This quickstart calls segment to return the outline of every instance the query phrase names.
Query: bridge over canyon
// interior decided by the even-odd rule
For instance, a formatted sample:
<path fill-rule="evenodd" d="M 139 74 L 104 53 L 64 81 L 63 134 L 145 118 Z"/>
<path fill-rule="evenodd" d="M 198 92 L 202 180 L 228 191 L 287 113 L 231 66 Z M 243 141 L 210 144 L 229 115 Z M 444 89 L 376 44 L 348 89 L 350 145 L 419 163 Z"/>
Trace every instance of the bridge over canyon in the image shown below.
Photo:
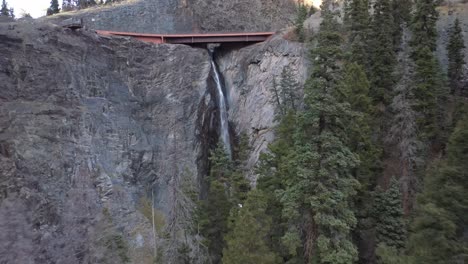
<path fill-rule="evenodd" d="M 125 32 L 109 31 L 97 30 L 96 32 L 101 35 L 110 36 L 132 37 L 142 41 L 157 44 L 167 43 L 170 44 L 189 44 L 187 45 L 196 44 L 223 43 L 232 43 L 243 44 L 261 42 L 265 41 L 272 36 L 275 32 L 264 32 L 242 33 L 218 33 L 196 34 L 151 34 L 139 33 Z"/>

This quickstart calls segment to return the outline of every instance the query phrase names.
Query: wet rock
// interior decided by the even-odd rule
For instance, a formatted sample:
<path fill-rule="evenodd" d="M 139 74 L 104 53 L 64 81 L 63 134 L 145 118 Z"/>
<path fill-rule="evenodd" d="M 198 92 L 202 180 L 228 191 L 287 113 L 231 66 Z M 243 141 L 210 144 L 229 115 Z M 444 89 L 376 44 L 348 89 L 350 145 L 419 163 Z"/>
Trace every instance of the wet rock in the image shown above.
<path fill-rule="evenodd" d="M 229 107 L 229 119 L 235 126 L 238 133 L 246 133 L 249 137 L 252 150 L 248 163 L 248 167 L 251 171 L 249 177 L 254 184 L 256 180 L 253 170 L 258 160 L 260 153 L 267 150 L 268 144 L 274 139 L 275 113 L 276 106 L 274 102 L 272 87 L 275 78 L 278 84 L 284 67 L 289 66 L 295 79 L 301 84 L 305 82 L 309 65 L 307 54 L 307 48 L 303 44 L 286 40 L 279 36 L 275 36 L 266 42 L 239 49 L 224 49 L 217 58 L 226 85 Z M 298 89 L 303 90 L 301 85 Z"/>

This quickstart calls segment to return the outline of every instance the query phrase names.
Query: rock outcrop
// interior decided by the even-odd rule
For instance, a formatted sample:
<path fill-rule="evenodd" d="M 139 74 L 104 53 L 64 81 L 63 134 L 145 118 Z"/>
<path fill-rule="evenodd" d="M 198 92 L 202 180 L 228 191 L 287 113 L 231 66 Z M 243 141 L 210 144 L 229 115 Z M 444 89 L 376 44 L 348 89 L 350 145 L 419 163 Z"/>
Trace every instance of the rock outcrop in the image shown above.
<path fill-rule="evenodd" d="M 151 205 L 153 192 L 156 220 L 155 232 L 160 232 L 174 208 L 174 182 L 183 174 L 195 182 L 206 173 L 208 149 L 217 142 L 216 104 L 213 99 L 210 57 L 207 50 L 181 45 L 153 45 L 126 38 L 111 38 L 99 36 L 92 31 L 83 30 L 73 31 L 48 24 L 25 21 L 21 23 L 0 23 L 0 184 L 0 263 L 123 263 L 151 263 L 154 259 L 154 244 Z M 236 133 L 247 132 L 254 148 L 249 164 L 252 169 L 260 153 L 273 137 L 274 111 L 269 88 L 275 75 L 279 75 L 285 65 L 290 65 L 299 81 L 304 82 L 307 63 L 304 59 L 302 46 L 285 40 L 279 36 L 269 41 L 243 48 L 221 49 L 216 57 L 229 91 L 230 119 Z M 157 238 L 157 247 L 163 247 L 165 242 Z"/>
<path fill-rule="evenodd" d="M 168 185 L 173 175 L 185 169 L 196 173 L 200 145 L 196 133 L 201 111 L 210 103 L 207 87 L 210 65 L 207 51 L 180 45 L 152 45 L 128 39 L 107 39 L 87 31 L 75 32 L 48 25 L 16 24 L 0 24 L 0 165 L 0 263 L 122 263 L 128 258 L 133 263 L 152 263 L 153 243 L 151 223 L 144 214 L 142 198 L 151 196 L 148 190 L 155 189 L 157 209 L 164 213 L 168 211 Z"/>
<path fill-rule="evenodd" d="M 226 86 L 230 108 L 229 117 L 239 133 L 246 133 L 250 138 L 251 154 L 247 165 L 250 171 L 249 178 L 255 184 L 256 178 L 253 170 L 258 160 L 260 153 L 266 150 L 268 145 L 274 138 L 274 131 L 276 111 L 276 105 L 272 87 L 275 80 L 279 84 L 283 69 L 288 65 L 293 76 L 299 84 L 303 85 L 308 76 L 309 62 L 305 45 L 300 43 L 287 41 L 280 36 L 275 36 L 271 39 L 263 43 L 240 49 L 231 50 L 226 49 L 221 52 L 217 58 Z M 302 86 L 297 88 L 302 91 Z"/>

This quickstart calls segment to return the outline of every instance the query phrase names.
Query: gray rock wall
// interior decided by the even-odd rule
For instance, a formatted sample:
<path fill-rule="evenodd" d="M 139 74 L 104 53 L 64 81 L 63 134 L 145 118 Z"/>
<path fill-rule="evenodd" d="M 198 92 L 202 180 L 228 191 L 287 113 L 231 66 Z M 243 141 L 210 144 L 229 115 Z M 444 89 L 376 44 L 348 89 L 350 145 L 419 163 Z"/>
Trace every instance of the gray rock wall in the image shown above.
<path fill-rule="evenodd" d="M 272 90 L 274 78 L 278 84 L 284 67 L 289 66 L 294 77 L 300 84 L 304 84 L 308 76 L 309 61 L 307 54 L 308 49 L 303 44 L 287 41 L 280 36 L 276 36 L 266 42 L 235 50 L 224 50 L 218 57 L 218 62 L 226 84 L 229 106 L 229 117 L 239 133 L 245 132 L 249 137 L 252 150 L 248 164 L 250 171 L 250 180 L 255 183 L 256 177 L 253 171 L 261 152 L 266 151 L 269 143 L 274 139 L 275 113 L 276 106 Z M 297 88 L 302 91 L 302 86 Z"/>
<path fill-rule="evenodd" d="M 168 211 L 168 184 L 175 174 L 188 170 L 197 176 L 197 161 L 200 147 L 196 132 L 200 108 L 206 108 L 210 101 L 207 97 L 207 81 L 210 69 L 209 56 L 205 50 L 178 45 L 151 45 L 132 40 L 101 38 L 90 32 L 73 32 L 46 25 L 0 24 L 0 166 L 0 263 L 122 263 L 125 256 L 133 263 L 152 263 L 153 241 L 150 221 L 142 214 L 140 198 L 148 195 L 148 191 L 153 185 L 156 192 L 156 208 L 164 213 Z M 119 252 L 119 237 L 123 237 L 127 250 Z"/>
<path fill-rule="evenodd" d="M 21 23 L 0 23 L 0 190 L 0 263 L 123 263 L 126 258 L 132 263 L 154 263 L 154 244 L 151 221 L 144 201 L 151 203 L 151 190 L 154 190 L 157 218 L 166 218 L 174 207 L 174 181 L 185 174 L 190 176 L 195 185 L 207 168 L 207 148 L 216 142 L 216 107 L 212 100 L 209 56 L 206 50 L 182 45 L 152 45 L 129 39 L 101 37 L 90 31 L 70 31 L 51 25 L 25 21 Z M 305 80 L 307 62 L 301 45 L 276 37 L 267 42 L 242 48 L 220 50 L 217 59 L 229 90 L 230 119 L 237 133 L 247 132 L 254 147 L 249 165 L 252 169 L 259 155 L 273 138 L 274 112 L 270 88 L 274 77 L 280 74 L 285 65 L 290 65 L 299 81 Z M 157 248 L 165 247 L 164 239 L 157 239 Z"/>

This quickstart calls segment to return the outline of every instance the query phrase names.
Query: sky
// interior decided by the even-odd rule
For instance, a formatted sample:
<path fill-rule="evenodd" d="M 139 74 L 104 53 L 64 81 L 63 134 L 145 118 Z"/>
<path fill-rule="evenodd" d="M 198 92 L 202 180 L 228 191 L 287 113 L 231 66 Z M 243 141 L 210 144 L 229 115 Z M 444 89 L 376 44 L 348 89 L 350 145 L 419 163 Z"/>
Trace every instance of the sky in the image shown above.
<path fill-rule="evenodd" d="M 28 13 L 32 15 L 31 16 L 36 18 L 45 15 L 47 9 L 50 5 L 50 0 L 6 0 L 8 4 L 8 6 L 14 8 L 16 17 L 22 17 L 20 16 L 24 13 Z"/>

